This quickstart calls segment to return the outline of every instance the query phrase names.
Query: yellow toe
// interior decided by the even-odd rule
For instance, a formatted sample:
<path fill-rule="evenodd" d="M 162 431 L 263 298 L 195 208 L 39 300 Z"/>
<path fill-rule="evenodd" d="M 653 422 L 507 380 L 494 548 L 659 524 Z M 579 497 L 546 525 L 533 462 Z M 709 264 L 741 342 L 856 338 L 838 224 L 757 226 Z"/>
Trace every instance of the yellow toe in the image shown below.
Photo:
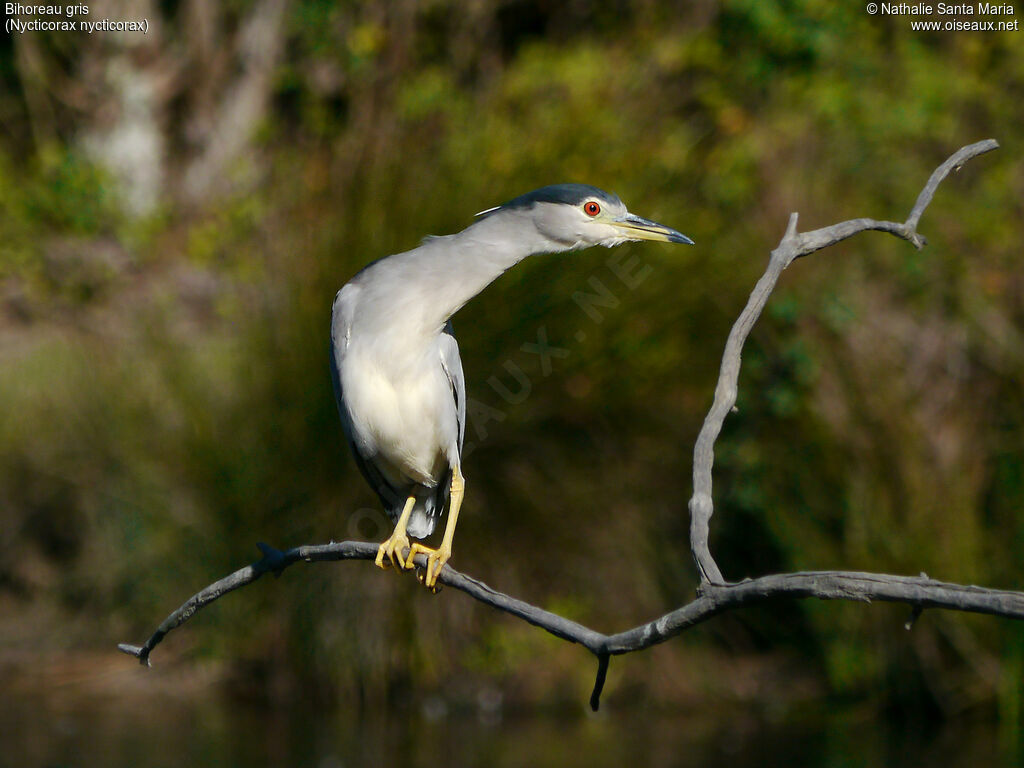
<path fill-rule="evenodd" d="M 423 583 L 427 588 L 435 589 L 437 579 L 443 567 L 449 559 L 451 555 L 451 550 L 443 546 L 438 549 L 431 549 L 415 542 L 410 549 L 410 554 L 408 559 L 408 563 L 411 567 L 415 555 L 421 553 L 427 555 L 427 564 L 425 577 L 423 579 Z"/>
<path fill-rule="evenodd" d="M 403 559 L 403 552 L 410 547 L 408 539 L 404 534 L 396 533 L 380 545 L 374 564 L 383 569 L 393 566 L 399 571 L 411 568 Z"/>

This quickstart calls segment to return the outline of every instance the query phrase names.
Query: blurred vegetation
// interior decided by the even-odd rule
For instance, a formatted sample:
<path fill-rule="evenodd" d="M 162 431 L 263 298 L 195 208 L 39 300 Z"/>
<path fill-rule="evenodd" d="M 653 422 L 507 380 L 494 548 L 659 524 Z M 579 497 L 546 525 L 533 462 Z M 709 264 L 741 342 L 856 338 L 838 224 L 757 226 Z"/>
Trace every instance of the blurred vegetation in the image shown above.
<path fill-rule="evenodd" d="M 254 547 L 387 535 L 342 440 L 327 372 L 328 321 L 333 293 L 367 261 L 468 225 L 473 213 L 543 184 L 574 180 L 617 191 L 634 211 L 686 231 L 696 248 L 638 246 L 529 260 L 454 318 L 477 415 L 467 431 L 467 503 L 452 562 L 499 588 L 603 629 L 625 628 L 689 599 L 696 583 L 687 540 L 692 443 L 710 400 L 724 337 L 794 209 L 807 229 L 860 215 L 902 220 L 933 168 L 961 145 L 992 136 L 1004 149 L 973 162 L 943 185 L 921 224 L 926 250 L 870 233 L 793 265 L 746 348 L 738 405 L 717 447 L 714 551 L 730 579 L 783 570 L 836 568 L 908 573 L 1004 588 L 1024 589 L 1024 274 L 1022 270 L 1024 51 L 1017 34 L 911 34 L 905 20 L 866 16 L 861 6 L 821 0 L 563 3 L 529 0 L 403 3 L 310 0 L 210 3 L 154 4 L 157 27 L 144 41 L 47 35 L 0 37 L 0 644 L 41 648 L 140 640 L 186 595 L 257 556 Z M 238 693 L 379 702 L 412 691 L 459 700 L 495 684 L 509 701 L 584 702 L 593 670 L 578 650 L 448 592 L 432 600 L 410 579 L 345 565 L 298 569 L 221 601 L 160 649 L 226 661 Z M 646 655 L 613 666 L 608 695 L 662 702 L 757 700 L 784 707 L 800 684 L 905 714 L 999 713 L 1012 731 L 1020 717 L 1024 628 L 1004 620 L 928 612 L 908 634 L 900 607 L 802 602 L 727 616 Z M 760 688 L 723 671 L 750 658 L 794 672 Z M 594 321 L 572 299 L 597 279 L 619 300 Z M 567 352 L 548 373 L 521 347 L 539 336 Z M 608 258 L 651 273 L 631 289 L 608 266 Z M 521 404 L 500 397 L 501 386 L 519 391 L 509 360 L 530 378 Z"/>

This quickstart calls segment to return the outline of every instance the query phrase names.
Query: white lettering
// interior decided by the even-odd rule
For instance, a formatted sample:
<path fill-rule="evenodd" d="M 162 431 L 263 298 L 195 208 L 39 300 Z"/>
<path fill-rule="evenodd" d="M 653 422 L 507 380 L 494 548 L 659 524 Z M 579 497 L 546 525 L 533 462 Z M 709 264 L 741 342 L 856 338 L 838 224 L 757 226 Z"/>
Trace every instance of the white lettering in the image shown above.
<path fill-rule="evenodd" d="M 998 4 L 978 3 L 978 13 L 981 15 L 1015 15 L 1013 6 L 1008 4 Z"/>

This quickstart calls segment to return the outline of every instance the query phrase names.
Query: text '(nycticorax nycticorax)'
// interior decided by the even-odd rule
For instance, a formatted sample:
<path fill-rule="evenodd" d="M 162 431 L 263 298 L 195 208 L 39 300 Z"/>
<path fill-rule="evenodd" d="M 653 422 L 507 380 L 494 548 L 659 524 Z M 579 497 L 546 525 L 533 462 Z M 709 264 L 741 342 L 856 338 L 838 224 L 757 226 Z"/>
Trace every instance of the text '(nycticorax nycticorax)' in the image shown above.
<path fill-rule="evenodd" d="M 466 415 L 465 380 L 450 317 L 499 276 L 529 255 L 577 250 L 597 245 L 611 247 L 627 241 L 646 240 L 693 244 L 689 238 L 675 230 L 629 213 L 618 197 L 588 185 L 563 184 L 544 187 L 480 213 L 474 224 L 454 235 L 427 238 L 418 248 L 380 259 L 363 268 L 337 293 L 332 312 L 332 377 L 341 420 L 357 465 L 395 523 L 393 534 L 380 545 L 375 563 L 387 568 L 386 560 L 402 569 L 412 569 L 415 554 L 426 553 L 427 566 L 422 582 L 433 589 L 440 571 L 451 555 L 452 542 L 464 494 L 461 456 Z M 408 540 L 430 536 L 447 503 L 448 517 L 442 541 L 436 550 Z"/>

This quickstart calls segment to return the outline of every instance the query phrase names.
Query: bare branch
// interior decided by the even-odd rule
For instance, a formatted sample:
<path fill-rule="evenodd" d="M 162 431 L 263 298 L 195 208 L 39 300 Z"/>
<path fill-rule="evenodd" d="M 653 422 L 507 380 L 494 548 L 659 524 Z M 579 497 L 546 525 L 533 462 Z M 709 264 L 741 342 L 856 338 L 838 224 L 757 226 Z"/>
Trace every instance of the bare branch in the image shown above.
<path fill-rule="evenodd" d="M 307 545 L 281 551 L 262 543 L 258 545 L 264 556 L 259 561 L 240 569 L 208 586 L 190 598 L 165 619 L 143 646 L 119 644 L 120 650 L 135 656 L 148 667 L 150 653 L 168 633 L 190 619 L 197 611 L 228 593 L 257 580 L 270 571 L 278 575 L 286 568 L 299 561 L 311 562 L 353 560 L 374 560 L 379 545 L 366 542 L 346 541 L 320 545 Z M 567 619 L 497 591 L 483 583 L 446 565 L 438 577 L 439 583 L 455 588 L 488 605 L 518 617 L 547 631 L 559 638 L 581 644 L 596 654 L 600 652 L 606 636 Z M 418 567 L 426 568 L 426 556 L 421 554 L 414 559 Z"/>
<path fill-rule="evenodd" d="M 920 218 L 942 180 L 953 170 L 959 168 L 969 159 L 998 148 L 997 141 L 990 139 L 961 148 L 933 172 L 904 224 L 865 218 L 854 219 L 802 234 L 797 232 L 798 213 L 791 214 L 786 231 L 777 248 L 772 251 L 767 269 L 756 285 L 728 337 L 712 406 L 706 417 L 694 448 L 693 481 L 693 495 L 689 503 L 691 549 L 702 583 L 724 584 L 724 579 L 710 552 L 709 543 L 709 524 L 714 511 L 712 491 L 712 471 L 714 460 L 714 446 L 728 413 L 733 409 L 736 401 L 742 349 L 749 332 L 759 317 L 783 270 L 796 259 L 832 245 L 863 231 L 874 230 L 887 232 L 910 242 L 920 249 L 927 241 L 915 231 Z"/>
<path fill-rule="evenodd" d="M 868 229 L 889 232 L 921 248 L 926 240 L 915 231 L 921 216 L 942 180 L 967 160 L 999 146 L 991 139 L 960 149 L 933 173 L 904 224 L 861 218 L 802 234 L 797 231 L 798 214 L 792 213 L 785 233 L 728 337 L 713 402 L 694 449 L 694 493 L 689 505 L 691 512 L 691 548 L 702 579 L 696 599 L 652 621 L 615 634 L 605 634 L 505 594 L 446 565 L 439 574 L 438 581 L 488 605 L 522 619 L 558 637 L 583 646 L 598 658 L 598 668 L 590 705 L 597 710 L 611 656 L 640 651 L 668 639 L 719 614 L 748 604 L 783 599 L 806 599 L 899 602 L 912 607 L 908 630 L 926 607 L 979 613 L 1024 620 L 1024 592 L 1004 591 L 935 581 L 924 574 L 916 577 L 841 571 L 807 572 L 771 575 L 726 584 L 710 552 L 708 541 L 709 522 L 713 513 L 712 490 L 713 448 L 726 417 L 735 404 L 743 344 L 771 294 L 783 270 L 796 259 Z M 143 646 L 121 644 L 119 648 L 148 665 L 151 652 L 169 632 L 183 624 L 201 608 L 270 572 L 277 574 L 298 561 L 374 560 L 379 546 L 375 544 L 349 541 L 322 545 L 300 546 L 283 552 L 261 543 L 262 559 L 204 588 L 167 617 Z M 414 560 L 419 568 L 426 567 L 426 556 L 421 554 Z"/>
<path fill-rule="evenodd" d="M 805 599 L 900 602 L 912 606 L 916 614 L 928 607 L 988 614 L 1024 620 L 1024 592 L 1003 591 L 941 582 L 923 575 L 916 577 L 855 572 L 828 571 L 770 575 L 726 585 L 703 584 L 697 599 L 654 620 L 619 633 L 607 635 L 503 593 L 446 565 L 437 580 L 493 608 L 512 614 L 564 640 L 581 645 L 597 657 L 599 664 L 591 705 L 596 711 L 607 671 L 609 657 L 644 650 L 724 612 L 750 604 L 781 599 Z M 142 647 L 121 643 L 118 649 L 136 657 L 148 667 L 150 654 L 169 632 L 188 621 L 197 611 L 230 592 L 271 573 L 278 573 L 296 562 L 374 560 L 378 544 L 348 541 L 321 545 L 300 546 L 283 552 L 260 543 L 264 558 L 200 590 L 167 618 Z M 426 567 L 426 557 L 421 554 L 415 560 L 420 568 Z"/>
<path fill-rule="evenodd" d="M 992 138 L 961 148 L 934 171 L 918 198 L 906 222 L 905 226 L 909 232 L 916 232 L 917 225 L 924 211 L 930 203 L 940 183 L 952 172 L 958 171 L 969 160 L 980 155 L 999 148 L 998 142 Z"/>

